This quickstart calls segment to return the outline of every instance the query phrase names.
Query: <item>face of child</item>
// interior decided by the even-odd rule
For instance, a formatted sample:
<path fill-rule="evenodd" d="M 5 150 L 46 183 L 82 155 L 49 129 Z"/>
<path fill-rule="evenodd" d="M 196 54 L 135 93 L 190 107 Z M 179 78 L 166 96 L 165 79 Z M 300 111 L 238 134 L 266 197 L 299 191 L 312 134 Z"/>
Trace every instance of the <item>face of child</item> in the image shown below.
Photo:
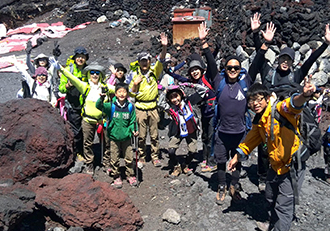
<path fill-rule="evenodd" d="M 232 59 L 228 61 L 226 65 L 225 70 L 226 73 L 229 78 L 229 82 L 235 82 L 240 74 L 241 68 L 239 61 L 235 59 Z"/>
<path fill-rule="evenodd" d="M 75 62 L 78 66 L 82 66 L 86 64 L 86 56 L 83 54 L 77 54 L 75 57 Z"/>
<path fill-rule="evenodd" d="M 124 76 L 124 70 L 121 68 L 119 68 L 116 72 L 116 76 L 119 80 L 120 79 Z"/>
<path fill-rule="evenodd" d="M 248 102 L 249 107 L 256 113 L 260 113 L 267 107 L 269 99 L 262 95 L 258 94 L 256 95 L 251 97 Z"/>
<path fill-rule="evenodd" d="M 120 103 L 122 103 L 126 100 L 128 92 L 127 91 L 125 88 L 119 88 L 115 93 L 115 95 L 117 99 Z"/>
<path fill-rule="evenodd" d="M 169 95 L 169 99 L 172 104 L 176 106 L 179 106 L 181 102 L 182 99 L 180 94 L 176 92 L 174 92 Z"/>
<path fill-rule="evenodd" d="M 150 69 L 151 61 L 148 59 L 143 59 L 139 61 L 139 64 L 142 71 L 148 71 Z"/>
<path fill-rule="evenodd" d="M 283 55 L 279 57 L 279 66 L 280 70 L 285 71 L 289 70 L 293 63 L 292 59 L 287 55 Z"/>
<path fill-rule="evenodd" d="M 202 75 L 201 69 L 197 67 L 193 67 L 192 69 L 191 67 L 190 73 L 191 77 L 196 80 L 200 79 Z"/>
<path fill-rule="evenodd" d="M 90 79 L 92 83 L 97 84 L 98 84 L 100 77 L 100 71 L 95 70 L 91 70 L 90 73 Z"/>
<path fill-rule="evenodd" d="M 44 67 L 48 66 L 47 65 L 47 59 L 45 58 L 41 58 L 38 60 L 39 66 Z"/>
<path fill-rule="evenodd" d="M 36 76 L 36 80 L 41 84 L 45 83 L 47 79 L 47 76 L 42 74 Z"/>

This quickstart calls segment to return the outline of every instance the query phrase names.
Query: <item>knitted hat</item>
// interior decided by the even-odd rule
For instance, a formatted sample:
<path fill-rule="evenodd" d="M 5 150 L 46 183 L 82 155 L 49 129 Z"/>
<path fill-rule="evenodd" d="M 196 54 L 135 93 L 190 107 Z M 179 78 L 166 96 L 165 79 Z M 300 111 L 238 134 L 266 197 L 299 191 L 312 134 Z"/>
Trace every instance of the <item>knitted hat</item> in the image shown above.
<path fill-rule="evenodd" d="M 227 57 L 225 61 L 225 66 L 227 66 L 228 62 L 233 59 L 238 61 L 240 66 L 241 66 L 241 61 L 239 57 L 234 55 L 231 55 Z"/>
<path fill-rule="evenodd" d="M 32 77 L 35 77 L 39 75 L 43 75 L 47 77 L 48 77 L 48 73 L 46 68 L 44 67 L 38 67 L 35 72 L 34 76 Z"/>

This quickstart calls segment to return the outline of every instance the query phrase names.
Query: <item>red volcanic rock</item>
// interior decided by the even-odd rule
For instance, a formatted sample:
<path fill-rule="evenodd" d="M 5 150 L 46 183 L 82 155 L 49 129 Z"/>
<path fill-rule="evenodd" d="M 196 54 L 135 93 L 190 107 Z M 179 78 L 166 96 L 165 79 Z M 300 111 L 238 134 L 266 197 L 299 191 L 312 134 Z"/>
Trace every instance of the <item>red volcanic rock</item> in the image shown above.
<path fill-rule="evenodd" d="M 47 102 L 34 99 L 23 99 L 19 100 L 12 100 L 0 105 L 0 179 L 11 179 L 15 182 L 20 182 L 24 183 L 36 176 L 42 175 L 52 177 L 63 177 L 67 172 L 73 162 L 73 154 L 72 150 L 73 136 L 72 132 L 70 128 L 56 110 Z"/>
<path fill-rule="evenodd" d="M 36 206 L 52 214 L 56 214 L 67 226 L 78 226 L 82 228 L 97 230 L 103 229 L 112 230 L 137 230 L 137 228 L 142 226 L 143 222 L 138 210 L 126 194 L 122 191 L 114 188 L 107 183 L 93 180 L 92 176 L 85 174 L 73 174 L 60 179 L 53 179 L 45 177 L 38 177 L 33 179 L 29 182 L 29 186 L 36 194 Z"/>

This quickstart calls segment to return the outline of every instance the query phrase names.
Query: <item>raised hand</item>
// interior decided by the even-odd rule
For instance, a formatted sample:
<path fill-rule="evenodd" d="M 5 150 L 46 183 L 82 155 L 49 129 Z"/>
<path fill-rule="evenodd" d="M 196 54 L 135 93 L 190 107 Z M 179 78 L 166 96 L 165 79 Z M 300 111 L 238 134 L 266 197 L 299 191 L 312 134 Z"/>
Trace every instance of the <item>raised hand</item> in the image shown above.
<path fill-rule="evenodd" d="M 326 24 L 325 31 L 325 39 L 328 45 L 329 43 L 330 45 L 330 33 L 329 24 Z"/>
<path fill-rule="evenodd" d="M 276 31 L 276 29 L 275 25 L 271 22 L 269 23 L 267 23 L 266 26 L 266 32 L 262 31 L 261 31 L 264 38 L 267 42 L 271 42 L 273 39 L 274 35 Z"/>
<path fill-rule="evenodd" d="M 198 28 L 199 34 L 199 38 L 200 40 L 204 40 L 206 37 L 208 33 L 209 29 L 209 28 L 206 27 L 206 22 L 202 22 Z"/>
<path fill-rule="evenodd" d="M 31 40 L 28 40 L 27 44 L 26 45 L 26 49 L 25 50 L 27 54 L 30 54 L 32 50 L 33 46 L 32 48 L 32 44 Z"/>
<path fill-rule="evenodd" d="M 109 68 L 109 69 L 111 72 L 111 73 L 115 75 L 117 71 L 117 69 L 115 69 L 114 65 L 110 65 Z"/>
<path fill-rule="evenodd" d="M 60 70 L 61 68 L 61 66 L 57 60 L 56 61 L 54 57 L 50 57 L 49 60 L 50 64 L 57 70 Z"/>
<path fill-rule="evenodd" d="M 161 43 L 163 46 L 167 46 L 168 44 L 168 37 L 167 36 L 163 31 L 160 35 Z"/>
<path fill-rule="evenodd" d="M 312 75 L 309 75 L 309 77 L 305 77 L 304 81 L 303 94 L 304 97 L 308 97 L 312 96 L 312 95 L 315 91 L 316 90 L 316 86 L 315 85 L 311 83 Z"/>
<path fill-rule="evenodd" d="M 259 28 L 261 24 L 260 20 L 261 14 L 257 13 L 256 12 L 253 16 L 253 17 L 250 18 L 251 26 L 252 31 L 256 31 L 258 28 L 259 30 Z"/>

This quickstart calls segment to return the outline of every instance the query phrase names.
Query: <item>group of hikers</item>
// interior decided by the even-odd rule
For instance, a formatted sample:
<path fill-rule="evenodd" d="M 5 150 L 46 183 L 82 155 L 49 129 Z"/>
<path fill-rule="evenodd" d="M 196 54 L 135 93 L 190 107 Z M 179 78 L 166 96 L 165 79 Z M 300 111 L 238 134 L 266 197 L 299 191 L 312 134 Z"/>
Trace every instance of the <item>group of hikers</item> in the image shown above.
<path fill-rule="evenodd" d="M 264 55 L 272 43 L 276 28 L 272 22 L 267 23 L 266 30 L 261 32 L 263 39 L 260 39 L 260 14 L 256 13 L 250 20 L 256 49 L 256 55 L 248 70 L 242 67 L 240 58 L 234 55 L 225 58 L 224 70 L 218 70 L 215 59 L 208 45 L 208 29 L 203 22 L 199 27 L 199 36 L 203 58 L 200 54 L 191 54 L 188 59 L 176 66 L 167 51 L 168 39 L 165 33 L 160 34 L 162 49 L 155 63 L 152 63 L 152 56 L 144 51 L 138 54 L 137 61 L 131 63 L 129 73 L 121 62 L 110 66 L 111 76 L 106 76 L 106 68 L 95 62 L 88 64 L 89 55 L 85 47 L 77 47 L 64 67 L 56 60 L 60 53 L 57 46 L 53 57 L 38 55 L 34 60 L 35 67 L 30 64 L 31 46 L 27 46 L 29 72 L 21 69 L 30 91 L 20 93 L 20 97 L 26 94 L 30 97 L 48 101 L 54 105 L 62 100 L 65 117 L 73 129 L 74 135 L 74 148 L 77 159 L 83 161 L 86 166 L 86 173 L 93 174 L 94 168 L 94 155 L 92 147 L 95 133 L 100 134 L 102 154 L 102 164 L 106 171 L 113 179 L 113 185 L 120 189 L 123 184 L 120 171 L 120 158 L 124 157 L 126 179 L 132 187 L 139 183 L 134 170 L 134 158 L 131 141 L 137 139 L 138 167 L 143 168 L 146 163 L 146 149 L 147 133 L 150 137 L 152 164 L 156 167 L 162 166 L 159 156 L 159 122 L 164 119 L 164 111 L 171 119 L 168 128 L 169 143 L 168 148 L 170 172 L 170 177 L 176 177 L 183 173 L 189 175 L 193 173 L 191 163 L 198 151 L 197 146 L 199 131 L 202 133 L 203 159 L 200 164 L 202 172 L 216 172 L 218 180 L 216 203 L 222 206 L 228 193 L 234 202 L 238 202 L 242 199 L 240 194 L 241 186 L 239 182 L 242 167 L 241 161 L 246 160 L 251 152 L 258 146 L 258 162 L 259 190 L 264 192 L 269 205 L 269 221 L 256 223 L 260 230 L 289 230 L 294 217 L 295 203 L 302 185 L 306 167 L 305 154 L 313 154 L 303 135 L 300 117 L 305 109 L 311 106 L 316 120 L 323 97 L 330 91 L 321 89 L 312 84 L 308 72 L 312 65 L 327 48 L 330 43 L 330 29 L 328 23 L 325 27 L 324 43 L 297 69 L 293 72 L 293 63 L 295 59 L 295 51 L 288 47 L 280 50 L 277 66 L 270 66 Z M 330 170 L 329 136 L 324 135 L 323 140 L 327 179 L 330 184 Z M 176 152 L 182 140 L 186 140 L 188 150 L 183 161 L 177 158 Z M 180 76 L 180 67 L 188 66 L 188 77 Z M 231 172 L 230 185 L 226 183 L 226 170 Z M 255 82 L 258 72 L 261 77 L 261 82 Z M 56 82 L 56 75 L 60 75 L 60 82 Z"/>

